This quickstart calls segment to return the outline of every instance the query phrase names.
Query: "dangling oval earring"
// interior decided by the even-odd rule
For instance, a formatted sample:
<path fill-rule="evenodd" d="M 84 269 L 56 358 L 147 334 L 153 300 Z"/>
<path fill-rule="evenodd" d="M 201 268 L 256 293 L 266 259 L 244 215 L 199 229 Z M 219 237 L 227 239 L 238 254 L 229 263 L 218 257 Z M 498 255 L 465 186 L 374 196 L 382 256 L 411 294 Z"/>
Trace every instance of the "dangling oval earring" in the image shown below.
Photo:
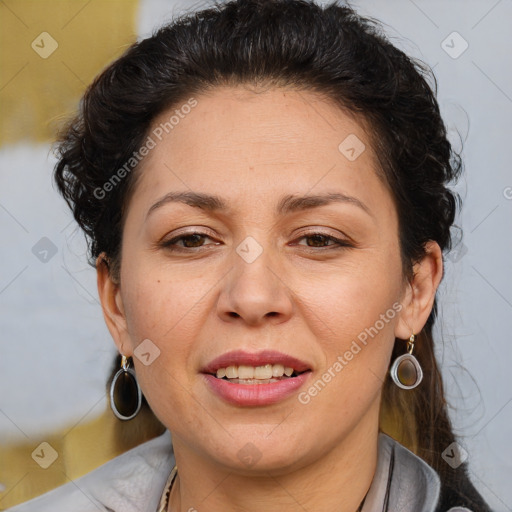
<path fill-rule="evenodd" d="M 122 354 L 121 367 L 115 375 L 110 386 L 110 402 L 111 408 L 116 417 L 124 421 L 133 419 L 138 413 L 142 404 L 142 395 L 141 390 L 138 384 L 134 370 L 129 367 L 129 359 Z"/>
<path fill-rule="evenodd" d="M 390 370 L 391 377 L 396 385 L 403 389 L 413 389 L 419 385 L 423 378 L 423 374 L 422 369 L 417 359 L 412 354 L 414 348 L 415 336 L 416 335 L 412 334 L 407 344 L 407 354 L 405 354 L 396 358 Z"/>

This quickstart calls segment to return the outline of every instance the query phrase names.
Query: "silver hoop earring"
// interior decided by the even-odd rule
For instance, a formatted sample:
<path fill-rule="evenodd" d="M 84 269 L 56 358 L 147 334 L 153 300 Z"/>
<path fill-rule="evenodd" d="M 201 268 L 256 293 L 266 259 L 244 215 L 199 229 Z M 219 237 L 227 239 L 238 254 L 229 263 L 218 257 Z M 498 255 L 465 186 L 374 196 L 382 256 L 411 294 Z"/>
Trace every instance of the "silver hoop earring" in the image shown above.
<path fill-rule="evenodd" d="M 141 390 L 138 384 L 134 370 L 129 367 L 130 360 L 122 354 L 121 367 L 114 376 L 110 388 L 110 405 L 113 412 L 117 418 L 124 421 L 133 419 L 138 413 L 142 404 L 142 395 Z"/>
<path fill-rule="evenodd" d="M 407 344 L 407 353 L 396 358 L 390 370 L 391 377 L 396 385 L 403 389 L 413 389 L 419 385 L 423 378 L 423 371 L 417 359 L 412 354 L 414 348 L 415 336 L 416 335 L 412 334 Z"/>

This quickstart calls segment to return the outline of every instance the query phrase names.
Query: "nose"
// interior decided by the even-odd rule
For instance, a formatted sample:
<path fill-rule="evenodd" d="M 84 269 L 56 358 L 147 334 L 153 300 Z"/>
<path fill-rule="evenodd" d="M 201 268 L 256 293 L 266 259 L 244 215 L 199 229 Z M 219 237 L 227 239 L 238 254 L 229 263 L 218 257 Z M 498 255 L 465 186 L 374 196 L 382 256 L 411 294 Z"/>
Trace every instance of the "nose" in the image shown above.
<path fill-rule="evenodd" d="M 217 304 L 219 316 L 225 321 L 240 321 L 253 326 L 264 324 L 265 322 L 282 323 L 291 317 L 293 309 L 292 291 L 283 280 L 283 272 L 272 262 L 268 252 L 264 250 L 255 261 L 247 262 L 235 252 L 233 260 L 233 269 L 226 275 Z"/>

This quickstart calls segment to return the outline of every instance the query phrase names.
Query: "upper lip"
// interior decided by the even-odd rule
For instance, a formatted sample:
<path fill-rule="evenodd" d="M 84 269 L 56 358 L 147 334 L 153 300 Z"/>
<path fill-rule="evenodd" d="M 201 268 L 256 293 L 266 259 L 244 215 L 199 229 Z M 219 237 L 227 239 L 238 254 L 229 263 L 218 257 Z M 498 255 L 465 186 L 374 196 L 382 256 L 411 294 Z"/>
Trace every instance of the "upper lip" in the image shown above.
<path fill-rule="evenodd" d="M 266 364 L 281 364 L 286 367 L 291 367 L 298 373 L 312 369 L 307 363 L 296 358 L 273 350 L 264 350 L 256 353 L 252 353 L 241 350 L 235 350 L 223 354 L 209 362 L 202 370 L 203 373 L 207 373 L 214 374 L 220 368 L 226 368 L 229 366 L 238 366 L 242 365 L 253 366 L 262 366 Z"/>

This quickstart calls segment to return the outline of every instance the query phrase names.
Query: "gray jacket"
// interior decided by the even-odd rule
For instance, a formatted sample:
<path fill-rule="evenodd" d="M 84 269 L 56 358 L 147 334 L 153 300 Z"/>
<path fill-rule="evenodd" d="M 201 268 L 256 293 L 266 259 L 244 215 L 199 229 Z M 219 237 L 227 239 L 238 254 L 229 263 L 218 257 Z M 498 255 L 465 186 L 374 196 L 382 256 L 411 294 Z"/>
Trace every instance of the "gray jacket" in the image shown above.
<path fill-rule="evenodd" d="M 124 453 L 75 481 L 68 483 L 34 499 L 9 509 L 8 512 L 156 512 L 168 476 L 175 463 L 169 430 L 160 436 L 144 443 Z M 440 493 L 440 479 L 436 472 L 420 458 L 387 435 L 380 433 L 378 443 L 378 459 L 376 471 L 361 512 L 435 512 Z M 466 508 L 454 507 L 445 512 L 473 512 Z"/>

